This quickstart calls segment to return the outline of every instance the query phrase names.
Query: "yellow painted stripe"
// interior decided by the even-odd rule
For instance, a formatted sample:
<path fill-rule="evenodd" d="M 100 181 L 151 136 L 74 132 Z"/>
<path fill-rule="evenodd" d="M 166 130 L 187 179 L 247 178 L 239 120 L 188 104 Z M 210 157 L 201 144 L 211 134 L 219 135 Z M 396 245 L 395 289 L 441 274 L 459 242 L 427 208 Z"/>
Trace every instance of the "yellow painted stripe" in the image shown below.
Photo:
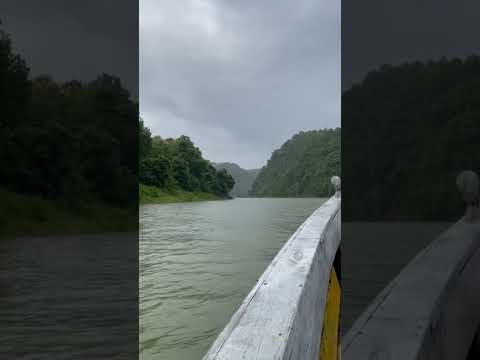
<path fill-rule="evenodd" d="M 334 268 L 331 269 L 330 279 L 326 305 L 324 316 L 320 352 L 320 360 L 340 360 L 339 324 L 340 320 L 340 308 L 341 288 Z"/>

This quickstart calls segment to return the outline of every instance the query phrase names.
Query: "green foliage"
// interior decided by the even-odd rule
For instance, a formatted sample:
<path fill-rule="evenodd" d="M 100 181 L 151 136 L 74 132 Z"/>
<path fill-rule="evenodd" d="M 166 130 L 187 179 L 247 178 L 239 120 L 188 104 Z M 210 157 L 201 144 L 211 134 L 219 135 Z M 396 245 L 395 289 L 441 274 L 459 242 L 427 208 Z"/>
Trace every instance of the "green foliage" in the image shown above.
<path fill-rule="evenodd" d="M 0 96 L 2 99 L 2 114 L 0 117 L 0 128 L 9 128 L 19 121 L 24 119 L 26 110 L 25 106 L 29 101 L 31 95 L 30 88 L 30 84 L 28 78 L 29 70 L 25 62 L 22 57 L 12 52 L 12 43 L 10 37 L 5 32 L 0 29 Z"/>
<path fill-rule="evenodd" d="M 235 184 L 231 192 L 232 195 L 238 197 L 244 197 L 248 196 L 254 181 L 260 170 L 261 169 L 256 169 L 246 170 L 240 167 L 234 163 L 216 163 L 214 165 L 217 170 L 225 169 L 233 178 L 235 182 Z"/>
<path fill-rule="evenodd" d="M 137 216 L 132 216 L 132 212 L 124 208 L 116 208 L 107 204 L 95 203 L 86 205 L 79 209 L 74 209 L 58 202 L 46 199 L 40 196 L 24 195 L 0 189 L 0 196 L 2 200 L 0 204 L 0 237 L 5 237 L 34 234 L 39 235 L 88 233 L 95 233 L 109 231 L 135 231 L 138 227 Z"/>
<path fill-rule="evenodd" d="M 149 157 L 141 160 L 140 167 L 140 172 L 142 175 L 142 180 L 144 184 L 149 185 L 160 187 L 165 187 L 169 182 L 169 178 L 170 164 L 167 158 L 160 156 L 153 157 Z"/>
<path fill-rule="evenodd" d="M 333 192 L 330 180 L 333 175 L 341 175 L 340 161 L 341 133 L 340 128 L 332 129 L 316 130 L 299 133 L 283 144 L 281 148 L 274 151 L 266 166 L 261 169 L 252 187 L 251 194 L 257 196 L 330 196 Z"/>
<path fill-rule="evenodd" d="M 409 63 L 397 66 L 386 65 L 368 74 L 362 83 L 354 86 L 342 95 L 343 148 L 347 157 L 344 168 L 343 193 L 344 218 L 351 220 L 390 220 L 399 219 L 422 220 L 447 220 L 459 218 L 464 210 L 456 189 L 455 179 L 459 172 L 466 169 L 479 171 L 480 157 L 479 147 L 480 141 L 480 57 L 474 56 L 462 60 L 458 59 Z"/>
<path fill-rule="evenodd" d="M 185 202 L 206 201 L 217 200 L 221 199 L 221 198 L 211 193 L 203 192 L 192 192 L 179 189 L 161 189 L 155 186 L 151 186 L 140 184 L 139 189 L 139 198 L 140 204 L 155 203 L 168 203 Z"/>
<path fill-rule="evenodd" d="M 75 81 L 59 83 L 48 76 L 41 76 L 33 79 L 29 79 L 29 70 L 21 56 L 13 52 L 10 36 L 0 29 L 0 94 L 2 101 L 0 120 L 0 187 L 19 195 L 17 199 L 27 201 L 28 197 L 45 200 L 44 204 L 57 204 L 59 209 L 76 213 L 82 209 L 91 209 L 94 203 L 115 208 L 122 207 L 134 214 L 137 208 L 137 188 L 138 156 L 136 151 L 138 140 L 136 132 L 138 117 L 138 104 L 134 103 L 118 78 L 103 73 L 88 84 Z"/>
<path fill-rule="evenodd" d="M 234 186 L 235 182 L 233 178 L 225 169 L 222 169 L 217 172 L 216 191 L 217 189 L 216 194 L 228 194 Z"/>
<path fill-rule="evenodd" d="M 152 147 L 152 143 L 151 134 L 150 130 L 144 126 L 144 122 L 140 117 L 139 128 L 139 138 L 138 143 L 139 149 L 138 153 L 139 157 L 139 162 L 140 160 L 141 159 L 145 159 L 150 153 Z"/>
<path fill-rule="evenodd" d="M 224 171 L 217 171 L 207 160 L 203 159 L 200 151 L 187 136 L 181 136 L 176 139 L 163 139 L 158 136 L 152 138 L 149 129 L 144 126 L 140 119 L 139 134 L 142 143 L 146 144 L 140 154 L 139 180 L 141 184 L 157 187 L 159 193 L 185 192 L 213 194 L 217 197 L 227 198 L 234 185 L 234 179 Z M 142 201 L 142 192 L 139 193 Z M 155 196 L 158 198 L 163 196 Z"/>

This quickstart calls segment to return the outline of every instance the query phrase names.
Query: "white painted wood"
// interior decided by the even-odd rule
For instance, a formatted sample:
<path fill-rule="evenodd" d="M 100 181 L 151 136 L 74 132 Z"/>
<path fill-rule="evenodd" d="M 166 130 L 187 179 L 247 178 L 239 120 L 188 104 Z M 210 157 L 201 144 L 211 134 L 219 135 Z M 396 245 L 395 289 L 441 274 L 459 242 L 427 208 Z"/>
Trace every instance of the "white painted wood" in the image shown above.
<path fill-rule="evenodd" d="M 233 360 L 242 359 L 253 360 L 294 359 L 309 360 L 318 359 L 324 311 L 331 268 L 340 243 L 341 233 L 341 193 L 337 191 L 338 196 L 332 197 L 311 215 L 288 240 L 270 264 L 205 356 L 203 360 Z"/>

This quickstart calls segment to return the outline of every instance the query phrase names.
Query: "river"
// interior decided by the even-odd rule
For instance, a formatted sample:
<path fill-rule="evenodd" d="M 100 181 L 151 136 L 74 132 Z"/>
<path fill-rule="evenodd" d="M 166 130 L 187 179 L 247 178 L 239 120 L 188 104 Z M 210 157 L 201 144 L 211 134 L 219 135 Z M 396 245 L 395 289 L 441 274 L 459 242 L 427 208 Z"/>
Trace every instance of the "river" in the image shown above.
<path fill-rule="evenodd" d="M 2 238 L 0 244 L 0 359 L 21 359 L 28 360 L 51 359 L 132 359 L 138 357 L 138 304 L 137 300 L 138 278 L 137 233 L 105 233 L 101 234 L 38 237 Z"/>
<path fill-rule="evenodd" d="M 234 200 L 175 204 L 147 205 L 140 208 L 140 277 L 139 281 L 140 311 L 140 358 L 170 360 L 201 359 L 217 335 L 221 331 L 277 252 L 304 220 L 327 199 L 316 198 L 277 199 L 265 198 L 238 198 Z"/>
<path fill-rule="evenodd" d="M 257 279 L 290 236 L 307 217 L 327 199 L 266 199 L 242 198 L 229 201 L 224 201 L 142 206 L 140 210 L 140 359 L 185 360 L 201 359 L 217 335 L 221 331 L 255 283 Z M 451 224 L 444 222 L 433 223 L 381 222 L 375 223 L 342 223 L 342 332 L 346 332 L 357 318 L 375 297 L 402 269 L 417 253 Z"/>

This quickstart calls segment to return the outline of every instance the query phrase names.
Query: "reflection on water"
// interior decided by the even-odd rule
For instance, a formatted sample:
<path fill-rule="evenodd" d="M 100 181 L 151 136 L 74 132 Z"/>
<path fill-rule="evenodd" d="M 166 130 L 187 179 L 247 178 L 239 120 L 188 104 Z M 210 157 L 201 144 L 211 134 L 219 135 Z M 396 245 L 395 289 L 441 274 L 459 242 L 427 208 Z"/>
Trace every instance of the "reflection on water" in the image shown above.
<path fill-rule="evenodd" d="M 160 359 L 165 360 L 182 359 L 200 359 L 223 328 L 270 261 L 289 237 L 308 216 L 326 200 L 318 199 L 239 199 L 224 201 L 161 205 L 149 205 L 140 207 L 140 358 L 145 359 Z"/>

